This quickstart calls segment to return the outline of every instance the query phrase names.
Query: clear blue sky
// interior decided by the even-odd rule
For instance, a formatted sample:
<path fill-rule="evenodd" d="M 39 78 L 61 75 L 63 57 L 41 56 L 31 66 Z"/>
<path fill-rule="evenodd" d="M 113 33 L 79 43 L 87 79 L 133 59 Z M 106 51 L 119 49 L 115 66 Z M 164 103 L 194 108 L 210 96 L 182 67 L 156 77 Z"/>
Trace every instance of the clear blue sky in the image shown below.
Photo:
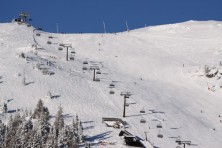
<path fill-rule="evenodd" d="M 33 20 L 32 23 L 35 27 L 42 27 L 45 31 L 52 32 L 56 32 L 56 23 L 59 23 L 59 31 L 73 33 L 81 32 L 85 33 L 96 32 L 103 32 L 103 20 L 106 24 L 107 32 L 118 32 L 126 30 L 125 24 L 125 20 L 127 20 L 130 29 L 140 28 L 145 26 L 145 23 L 148 26 L 181 22 L 191 20 L 213 20 L 222 21 L 222 0 L 0 0 L 0 22 L 10 22 L 13 18 L 17 17 L 20 12 L 28 12 Z"/>

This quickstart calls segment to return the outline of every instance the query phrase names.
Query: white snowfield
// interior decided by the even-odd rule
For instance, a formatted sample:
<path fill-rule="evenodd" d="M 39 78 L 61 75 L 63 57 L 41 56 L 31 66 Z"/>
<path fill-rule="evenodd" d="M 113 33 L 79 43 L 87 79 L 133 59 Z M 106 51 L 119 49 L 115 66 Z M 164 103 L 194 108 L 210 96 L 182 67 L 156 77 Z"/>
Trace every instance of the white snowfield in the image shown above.
<path fill-rule="evenodd" d="M 219 65 L 222 55 L 222 22 L 210 21 L 201 22 L 197 21 L 189 21 L 182 23 L 150 27 L 114 34 L 56 34 L 39 31 L 25 25 L 19 25 L 15 23 L 0 23 L 0 96 L 1 102 L 9 100 L 8 105 L 8 110 L 12 112 L 18 109 L 35 108 L 37 101 L 41 98 L 53 117 L 56 113 L 59 105 L 63 106 L 65 121 L 70 124 L 73 118 L 77 113 L 83 123 L 86 140 L 93 143 L 94 147 L 104 147 L 96 143 L 100 141 L 107 143 L 105 147 L 113 147 L 117 148 L 125 147 L 122 137 L 119 136 L 120 129 L 108 127 L 102 121 L 102 117 L 108 117 L 121 118 L 128 123 L 126 130 L 145 140 L 145 132 L 147 132 L 147 138 L 153 146 L 164 148 L 174 148 L 178 145 L 175 141 L 179 138 L 184 141 L 191 141 L 191 145 L 186 146 L 187 148 L 191 147 L 198 148 L 222 148 L 222 112 L 222 90 L 219 86 L 215 92 L 208 89 L 208 84 L 215 83 L 216 79 L 204 77 L 204 74 L 199 75 L 200 71 L 207 65 L 213 67 Z M 129 92 L 133 95 L 127 100 L 129 107 L 126 107 L 126 117 L 122 118 L 123 112 L 123 96 L 120 95 L 121 92 Z M 66 62 L 66 49 L 58 50 L 60 43 L 72 45 L 73 49 L 69 49 L 69 55 L 75 58 Z M 100 82 L 93 81 L 93 71 L 89 70 L 90 66 L 96 66 L 100 67 L 101 74 L 96 75 Z M 44 70 L 55 73 L 51 75 L 44 75 Z M 52 99 L 46 96 L 50 90 Z M 140 123 L 140 119 L 145 119 L 147 123 Z M 145 108 L 145 113 L 141 114 L 140 109 Z M 162 134 L 164 138 L 158 138 L 157 134 Z M 108 88 L 114 82 L 115 88 Z M 38 43 L 37 49 L 31 45 Z M 114 90 L 115 94 L 109 94 L 110 90 Z M 24 52 L 25 58 L 20 57 Z M 46 44 L 49 40 L 53 44 Z M 89 64 L 82 64 L 85 60 Z M 156 128 L 161 124 L 163 128 Z M 109 142 L 116 144 L 109 146 Z M 75 55 L 70 52 L 76 51 Z M 40 32 L 40 36 L 35 35 Z M 87 70 L 82 69 L 87 66 Z M 52 123 L 55 118 L 51 118 Z M 23 83 L 25 77 L 25 86 Z"/>

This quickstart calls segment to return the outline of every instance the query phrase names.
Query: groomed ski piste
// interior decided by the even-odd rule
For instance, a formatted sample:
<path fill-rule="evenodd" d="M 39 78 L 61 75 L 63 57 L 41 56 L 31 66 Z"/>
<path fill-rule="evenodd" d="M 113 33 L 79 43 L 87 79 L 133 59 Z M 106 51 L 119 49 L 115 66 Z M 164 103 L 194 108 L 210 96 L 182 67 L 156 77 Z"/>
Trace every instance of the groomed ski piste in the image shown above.
<path fill-rule="evenodd" d="M 73 118 L 78 115 L 83 124 L 85 140 L 91 143 L 93 147 L 110 147 L 117 148 L 126 147 L 123 138 L 119 136 L 119 132 L 125 128 L 117 129 L 108 126 L 102 121 L 102 117 L 120 118 L 127 123 L 125 129 L 145 141 L 145 132 L 147 132 L 148 143 L 154 147 L 165 148 L 173 148 L 179 145 L 175 141 L 179 139 L 192 142 L 185 147 L 206 148 L 222 148 L 222 93 L 220 77 L 220 61 L 222 61 L 222 22 L 212 21 L 190 21 L 182 23 L 148 27 L 125 32 L 101 34 L 70 34 L 50 33 L 38 30 L 33 27 L 28 27 L 24 24 L 10 23 L 0 23 L 0 94 L 1 104 L 7 100 L 8 110 L 7 117 L 15 111 L 29 108 L 34 109 L 39 99 L 43 100 L 44 104 L 49 108 L 51 115 L 55 116 L 59 106 L 63 107 L 65 122 L 71 124 Z M 205 65 L 219 69 L 216 75 L 212 77 L 206 77 L 204 71 Z M 123 119 L 123 103 L 124 99 L 120 92 L 129 92 L 133 95 L 126 99 L 128 105 L 126 108 L 126 117 Z M 66 62 L 66 48 L 58 50 L 61 44 L 69 44 L 73 47 L 68 49 L 70 59 Z M 89 67 L 99 67 L 101 74 L 95 74 L 100 81 L 93 81 L 93 71 Z M 52 100 L 47 97 L 48 91 L 53 95 Z M 0 120 L 7 122 L 3 113 Z M 110 84 L 114 84 L 115 88 L 110 88 Z M 145 113 L 140 113 L 141 109 L 145 109 Z M 21 58 L 21 54 L 25 54 L 25 58 Z M 53 122 L 55 118 L 51 118 L 49 122 Z M 25 77 L 26 85 L 22 84 Z M 141 124 L 141 119 L 147 122 Z M 156 128 L 160 124 L 163 128 Z M 110 94 L 111 89 L 115 94 Z M 162 138 L 157 136 L 162 134 Z M 48 70 L 44 73 L 44 69 Z"/>

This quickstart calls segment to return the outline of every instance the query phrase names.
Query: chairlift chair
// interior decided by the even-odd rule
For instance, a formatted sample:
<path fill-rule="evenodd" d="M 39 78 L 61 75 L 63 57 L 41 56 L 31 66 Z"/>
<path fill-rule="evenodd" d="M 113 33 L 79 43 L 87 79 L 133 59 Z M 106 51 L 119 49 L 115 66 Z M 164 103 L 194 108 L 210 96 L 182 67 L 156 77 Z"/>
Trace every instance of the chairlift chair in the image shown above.
<path fill-rule="evenodd" d="M 111 94 L 115 94 L 115 91 L 112 90 L 111 89 L 109 93 Z"/>
<path fill-rule="evenodd" d="M 95 80 L 93 81 L 100 82 L 100 79 L 99 78 L 95 78 Z"/>
<path fill-rule="evenodd" d="M 140 121 L 140 123 L 146 123 L 146 121 L 143 117 Z"/>
<path fill-rule="evenodd" d="M 62 47 L 58 47 L 58 51 L 59 49 L 60 51 L 64 49 Z"/>
<path fill-rule="evenodd" d="M 83 67 L 82 70 L 87 70 L 87 67 Z"/>
<path fill-rule="evenodd" d="M 129 104 L 127 103 L 124 105 L 127 107 L 129 107 Z"/>
<path fill-rule="evenodd" d="M 115 84 L 111 83 L 110 86 L 111 87 L 115 87 Z"/>
<path fill-rule="evenodd" d="M 181 142 L 180 138 L 177 138 L 175 142 L 179 144 L 180 142 L 181 144 Z"/>
<path fill-rule="evenodd" d="M 46 74 L 50 75 L 54 75 L 55 73 L 51 71 L 47 71 L 49 72 Z"/>
<path fill-rule="evenodd" d="M 47 44 L 52 44 L 52 42 L 51 41 L 47 41 Z"/>
<path fill-rule="evenodd" d="M 71 51 L 72 54 L 75 54 L 75 51 Z"/>
<path fill-rule="evenodd" d="M 54 37 L 50 36 L 48 38 L 52 39 Z"/>
<path fill-rule="evenodd" d="M 83 61 L 83 64 L 88 64 L 88 62 L 87 61 Z"/>
<path fill-rule="evenodd" d="M 74 57 L 70 57 L 70 60 L 74 60 Z"/>
<path fill-rule="evenodd" d="M 163 125 L 159 124 L 158 123 L 157 128 L 162 128 L 162 126 Z"/>
<path fill-rule="evenodd" d="M 143 107 L 140 111 L 140 113 L 145 113 L 145 109 Z"/>
<path fill-rule="evenodd" d="M 129 98 L 128 94 L 127 96 L 126 94 L 125 98 Z"/>
<path fill-rule="evenodd" d="M 96 71 L 96 74 L 101 74 L 101 71 Z"/>
<path fill-rule="evenodd" d="M 64 44 L 62 43 L 60 43 L 59 46 L 63 46 L 64 48 Z"/>
<path fill-rule="evenodd" d="M 36 36 L 41 36 L 41 34 L 40 33 L 36 33 Z"/>
<path fill-rule="evenodd" d="M 159 138 L 163 138 L 163 134 L 160 134 L 160 133 L 156 136 Z"/>

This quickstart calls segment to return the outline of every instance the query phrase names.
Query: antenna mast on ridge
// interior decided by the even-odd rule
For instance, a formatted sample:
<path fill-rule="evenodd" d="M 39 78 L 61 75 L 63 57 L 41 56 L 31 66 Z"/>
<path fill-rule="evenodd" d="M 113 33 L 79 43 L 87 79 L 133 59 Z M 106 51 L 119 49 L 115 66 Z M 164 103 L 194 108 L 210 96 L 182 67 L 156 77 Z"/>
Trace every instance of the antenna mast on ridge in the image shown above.
<path fill-rule="evenodd" d="M 129 29 L 127 21 L 126 22 L 126 26 L 128 33 L 129 31 Z"/>
<path fill-rule="evenodd" d="M 103 20 L 104 32 L 106 35 L 106 26 L 104 21 Z"/>

